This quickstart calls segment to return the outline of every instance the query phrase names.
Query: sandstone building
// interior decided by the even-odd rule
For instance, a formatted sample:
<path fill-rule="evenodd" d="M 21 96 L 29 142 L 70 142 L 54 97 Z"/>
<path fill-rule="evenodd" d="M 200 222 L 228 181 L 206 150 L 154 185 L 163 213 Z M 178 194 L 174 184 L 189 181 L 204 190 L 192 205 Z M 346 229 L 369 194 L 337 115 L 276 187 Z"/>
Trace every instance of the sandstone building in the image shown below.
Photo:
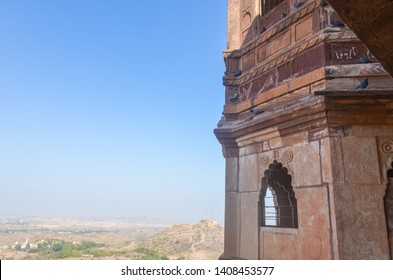
<path fill-rule="evenodd" d="M 376 60 L 386 54 L 370 43 L 373 55 L 366 46 L 373 39 L 361 41 L 363 28 L 353 29 L 359 35 L 359 39 L 346 23 L 341 25 L 346 9 L 337 10 L 342 17 L 325 0 L 228 0 L 228 47 L 224 54 L 226 70 L 223 80 L 225 87 L 225 102 L 223 116 L 215 130 L 226 160 L 225 221 L 225 243 L 222 259 L 393 259 L 393 81 L 385 69 L 390 72 L 389 59 L 380 59 L 384 67 Z M 305 2 L 300 7 L 296 2 Z"/>

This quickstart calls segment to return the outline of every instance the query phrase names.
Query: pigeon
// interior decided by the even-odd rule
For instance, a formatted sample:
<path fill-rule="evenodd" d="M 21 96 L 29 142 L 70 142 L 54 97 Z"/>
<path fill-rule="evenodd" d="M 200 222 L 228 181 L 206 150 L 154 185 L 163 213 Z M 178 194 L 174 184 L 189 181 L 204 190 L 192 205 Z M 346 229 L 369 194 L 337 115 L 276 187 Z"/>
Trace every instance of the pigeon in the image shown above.
<path fill-rule="evenodd" d="M 286 13 L 282 13 L 280 16 L 282 20 L 284 18 L 288 15 Z"/>
<path fill-rule="evenodd" d="M 343 24 L 340 20 L 334 19 L 331 20 L 331 25 L 334 27 L 343 27 L 346 25 L 344 24 Z"/>
<path fill-rule="evenodd" d="M 237 102 L 239 99 L 239 95 L 237 92 L 235 95 L 229 98 L 230 102 L 233 103 Z"/>
<path fill-rule="evenodd" d="M 367 78 L 362 81 L 361 82 L 356 88 L 357 89 L 363 89 L 367 88 L 368 84 L 368 78 Z"/>
<path fill-rule="evenodd" d="M 363 64 L 370 63 L 371 63 L 371 61 L 367 56 L 361 55 L 359 58 L 359 63 Z"/>
<path fill-rule="evenodd" d="M 241 76 L 242 72 L 241 70 L 237 70 L 234 76 L 237 77 Z"/>
<path fill-rule="evenodd" d="M 304 2 L 298 2 L 294 3 L 294 7 L 297 8 L 299 8 L 305 4 L 305 0 Z"/>
<path fill-rule="evenodd" d="M 264 112 L 263 110 L 257 109 L 250 109 L 250 111 L 253 115 L 254 116 L 258 115 Z"/>

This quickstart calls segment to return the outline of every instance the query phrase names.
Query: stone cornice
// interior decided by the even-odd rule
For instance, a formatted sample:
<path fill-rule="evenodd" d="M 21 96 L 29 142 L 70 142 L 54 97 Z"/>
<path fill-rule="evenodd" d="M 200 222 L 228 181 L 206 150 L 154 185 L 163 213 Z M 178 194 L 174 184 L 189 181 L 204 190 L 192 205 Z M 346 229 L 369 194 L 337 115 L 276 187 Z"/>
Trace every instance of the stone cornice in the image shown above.
<path fill-rule="evenodd" d="M 237 149 L 252 142 L 252 138 L 257 137 L 261 138 L 264 134 L 268 135 L 274 132 L 278 132 L 280 136 L 283 136 L 308 130 L 329 127 L 352 125 L 393 125 L 393 90 L 371 90 L 345 91 L 324 90 L 315 92 L 315 95 L 311 95 L 289 102 L 270 111 L 245 120 L 229 122 L 221 121 L 219 125 L 214 131 L 215 135 L 224 148 Z"/>
<path fill-rule="evenodd" d="M 355 90 L 337 90 L 327 89 L 325 90 L 320 90 L 315 92 L 316 97 L 317 96 L 322 96 L 334 98 L 346 97 L 360 100 L 365 98 L 363 97 L 369 97 L 375 99 L 385 99 L 383 98 L 391 99 L 393 103 L 393 89 L 366 89 L 354 91 Z M 392 109 L 393 111 L 393 106 Z"/>
<path fill-rule="evenodd" d="M 240 146 L 236 139 L 243 137 L 251 133 L 258 131 L 271 129 L 280 131 L 280 134 L 291 133 L 291 130 L 298 131 L 300 125 L 305 125 L 310 128 L 316 128 L 324 125 L 326 118 L 323 101 L 323 97 L 310 95 L 306 97 L 289 102 L 270 111 L 262 114 L 255 117 L 240 121 L 229 122 L 221 121 L 218 128 L 214 130 L 215 135 L 223 146 L 229 144 L 231 147 Z"/>

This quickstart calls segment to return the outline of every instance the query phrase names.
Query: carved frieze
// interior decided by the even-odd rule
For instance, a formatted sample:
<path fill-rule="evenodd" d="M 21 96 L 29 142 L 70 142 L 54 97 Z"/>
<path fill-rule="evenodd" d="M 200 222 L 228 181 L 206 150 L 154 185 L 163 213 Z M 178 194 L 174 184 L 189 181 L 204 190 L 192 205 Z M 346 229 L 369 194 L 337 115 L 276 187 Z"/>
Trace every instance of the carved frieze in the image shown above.
<path fill-rule="evenodd" d="M 293 48 L 278 55 L 270 59 L 263 60 L 257 62 L 261 62 L 259 67 L 258 67 L 253 71 L 245 75 L 238 79 L 224 79 L 224 86 L 233 85 L 238 85 L 244 83 L 253 79 L 267 71 L 288 60 L 295 56 L 300 52 L 304 50 L 312 47 L 316 45 L 325 39 L 329 35 L 321 33 L 298 45 L 294 45 Z M 258 59 L 260 59 L 261 55 L 258 55 Z"/>

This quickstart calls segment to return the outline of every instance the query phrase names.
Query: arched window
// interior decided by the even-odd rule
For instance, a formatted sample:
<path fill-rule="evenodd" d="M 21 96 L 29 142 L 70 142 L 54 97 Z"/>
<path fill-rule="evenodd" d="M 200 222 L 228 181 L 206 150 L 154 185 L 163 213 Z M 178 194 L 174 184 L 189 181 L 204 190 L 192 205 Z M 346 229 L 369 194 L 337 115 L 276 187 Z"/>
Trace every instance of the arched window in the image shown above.
<path fill-rule="evenodd" d="M 298 228 L 297 203 L 291 182 L 291 177 L 288 173 L 287 169 L 283 167 L 281 163 L 274 161 L 265 172 L 262 181 L 262 186 L 259 198 L 259 222 L 260 226 L 269 227 L 273 227 Z"/>
<path fill-rule="evenodd" d="M 261 0 L 262 14 L 262 16 L 267 14 L 268 12 L 272 10 L 279 4 L 285 0 Z"/>

